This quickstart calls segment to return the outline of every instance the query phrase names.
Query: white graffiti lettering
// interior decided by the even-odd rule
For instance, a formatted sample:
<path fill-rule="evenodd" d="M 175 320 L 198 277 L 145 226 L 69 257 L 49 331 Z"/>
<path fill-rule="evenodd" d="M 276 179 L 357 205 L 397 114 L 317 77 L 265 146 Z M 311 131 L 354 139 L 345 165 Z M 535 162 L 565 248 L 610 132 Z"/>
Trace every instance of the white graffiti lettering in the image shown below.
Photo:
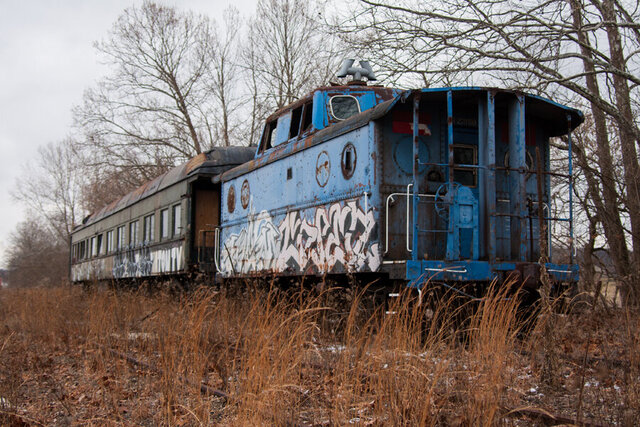
<path fill-rule="evenodd" d="M 240 273 L 244 274 L 264 271 L 281 272 L 288 271 L 301 274 L 376 271 L 380 264 L 380 252 L 379 243 L 375 241 L 376 231 L 372 209 L 366 213 L 358 207 L 357 201 L 353 200 L 345 203 L 336 203 L 328 207 L 321 207 L 303 211 L 289 212 L 276 228 L 268 212 L 264 211 L 257 215 L 250 215 L 247 226 L 238 233 L 228 237 L 222 246 L 221 265 L 223 273 L 227 275 Z M 311 221 L 303 217 L 305 213 L 310 215 Z"/>

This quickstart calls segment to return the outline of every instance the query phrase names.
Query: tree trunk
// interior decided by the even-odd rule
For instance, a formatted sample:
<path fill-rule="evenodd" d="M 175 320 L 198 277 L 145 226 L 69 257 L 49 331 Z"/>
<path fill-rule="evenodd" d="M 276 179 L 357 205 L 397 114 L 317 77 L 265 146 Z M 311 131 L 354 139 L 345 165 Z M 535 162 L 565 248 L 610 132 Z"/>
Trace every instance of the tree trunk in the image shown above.
<path fill-rule="evenodd" d="M 610 247 L 610 253 L 618 275 L 622 278 L 628 277 L 630 273 L 630 265 L 628 248 L 618 206 L 618 195 L 616 191 L 613 161 L 604 112 L 592 101 L 591 106 L 595 131 L 598 163 L 602 176 L 603 204 L 596 203 L 596 209 L 603 226 L 605 235 Z M 587 88 L 595 97 L 599 97 L 599 87 L 596 79 L 589 39 L 583 30 L 582 5 L 580 0 L 571 0 L 573 23 L 581 48 Z M 594 191 L 594 196 L 597 200 L 597 195 Z"/>
<path fill-rule="evenodd" d="M 631 227 L 631 232 L 633 247 L 633 262 L 634 266 L 640 266 L 640 188 L 639 181 L 640 173 L 634 132 L 626 123 L 633 123 L 633 118 L 627 80 L 618 73 L 612 74 L 616 105 L 622 117 L 616 120 L 622 153 L 624 169 L 624 178 L 627 192 L 625 201 L 628 208 Z M 601 10 L 607 33 L 610 52 L 611 65 L 616 69 L 625 70 L 625 61 L 619 31 L 617 27 L 617 17 L 612 0 L 604 0 L 601 4 Z M 626 303 L 639 303 L 640 295 L 638 291 L 638 275 L 635 268 L 631 273 L 630 282 L 630 289 L 623 289 L 623 298 Z"/>

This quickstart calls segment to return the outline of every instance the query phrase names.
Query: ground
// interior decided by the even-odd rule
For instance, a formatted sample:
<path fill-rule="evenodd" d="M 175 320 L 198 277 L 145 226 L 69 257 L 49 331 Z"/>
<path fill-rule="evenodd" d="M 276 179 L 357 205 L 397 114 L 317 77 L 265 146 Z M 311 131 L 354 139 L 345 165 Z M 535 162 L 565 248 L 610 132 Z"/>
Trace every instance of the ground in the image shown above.
<path fill-rule="evenodd" d="M 260 291 L 231 296 L 208 288 L 182 295 L 101 289 L 88 292 L 72 286 L 21 290 L 0 289 L 0 424 L 5 425 L 471 425 L 483 424 L 534 425 L 574 424 L 597 425 L 638 425 L 640 421 L 640 313 L 630 309 L 582 306 L 523 322 L 520 307 L 499 292 L 476 304 L 472 310 L 460 310 L 461 301 L 444 300 L 427 308 L 399 300 L 393 316 L 364 309 L 354 294 L 345 308 L 332 307 L 328 293 L 283 296 L 281 291 Z"/>

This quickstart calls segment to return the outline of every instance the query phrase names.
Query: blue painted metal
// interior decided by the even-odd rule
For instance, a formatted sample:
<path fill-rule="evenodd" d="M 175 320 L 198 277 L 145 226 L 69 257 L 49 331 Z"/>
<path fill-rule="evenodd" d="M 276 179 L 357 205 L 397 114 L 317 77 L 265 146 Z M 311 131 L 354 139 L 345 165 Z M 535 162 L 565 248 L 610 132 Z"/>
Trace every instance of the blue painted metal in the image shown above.
<path fill-rule="evenodd" d="M 435 261 L 420 260 L 416 261 L 407 261 L 406 272 L 409 287 L 423 287 L 428 281 L 483 282 L 490 281 L 499 277 L 499 272 L 506 275 L 518 269 L 516 263 L 500 263 L 494 264 L 483 261 Z M 552 280 L 560 282 L 576 282 L 579 278 L 579 266 L 575 264 L 568 264 L 546 263 L 545 266 Z"/>
<path fill-rule="evenodd" d="M 438 281 L 454 281 L 458 282 L 479 281 L 490 281 L 498 276 L 491 268 L 491 264 L 483 261 L 441 261 L 419 260 L 417 261 L 408 261 L 406 269 L 407 271 L 407 277 L 410 281 L 408 286 L 418 287 L 431 280 Z"/>
<path fill-rule="evenodd" d="M 454 190 L 454 153 L 453 146 L 454 142 L 453 137 L 453 106 L 452 91 L 448 89 L 447 94 L 447 145 L 448 151 L 447 180 L 448 187 L 447 196 L 445 197 L 445 201 L 449 206 L 449 219 L 447 239 L 446 260 L 453 260 L 458 258 L 459 254 L 456 249 L 454 231 L 452 225 L 452 221 L 456 221 L 451 214 L 451 200 Z"/>
<path fill-rule="evenodd" d="M 579 279 L 579 265 L 571 263 L 569 264 L 564 264 L 546 263 L 545 266 L 546 270 L 553 280 L 560 282 L 577 282 Z"/>
<path fill-rule="evenodd" d="M 449 213 L 451 234 L 449 234 L 452 238 L 452 251 L 455 259 L 479 259 L 479 237 L 478 202 L 470 189 L 464 186 L 455 186 Z"/>
<path fill-rule="evenodd" d="M 525 218 L 527 214 L 525 207 L 526 194 L 525 179 L 526 154 L 525 147 L 525 111 L 524 98 L 519 94 L 509 102 L 508 118 L 509 122 L 509 191 L 510 208 L 511 252 L 512 258 L 523 262 L 527 260 L 527 230 Z"/>
<path fill-rule="evenodd" d="M 412 131 L 413 143 L 413 179 L 412 183 L 413 193 L 413 204 L 412 221 L 413 225 L 412 254 L 412 260 L 417 260 L 419 249 L 419 235 L 418 214 L 419 192 L 420 188 L 418 179 L 418 175 L 420 166 L 420 157 L 419 150 L 420 146 L 419 141 L 419 119 L 420 93 L 415 93 L 413 103 Z"/>
<path fill-rule="evenodd" d="M 237 194 L 245 178 L 252 191 L 249 206 L 222 214 L 221 243 L 233 242 L 235 257 L 222 258 L 223 273 L 230 274 L 230 266 L 243 273 L 319 274 L 352 271 L 385 271 L 383 263 L 405 266 L 403 277 L 413 286 L 421 286 L 428 279 L 442 281 L 486 281 L 537 265 L 529 246 L 536 235 L 536 228 L 529 232 L 526 198 L 531 196 L 531 179 L 527 169 L 527 152 L 538 146 L 546 150 L 549 135 L 558 134 L 556 115 L 570 116 L 569 129 L 582 117 L 574 110 L 516 92 L 477 88 L 426 89 L 402 92 L 392 100 L 382 101 L 354 88 L 326 88 L 314 94 L 314 125 L 319 130 L 304 139 L 291 140 L 258 155 L 254 161 L 221 177 L 224 208 L 229 187 L 234 186 Z M 327 105 L 331 96 L 337 93 L 354 95 L 364 112 L 342 122 L 331 122 Z M 346 180 L 340 168 L 340 157 L 346 144 L 353 144 L 358 157 L 354 175 Z M 441 186 L 448 190 L 440 203 L 447 208 L 443 219 L 436 214 L 434 193 Z M 554 278 L 574 277 L 574 267 L 558 265 Z M 358 229 L 347 237 L 339 235 L 343 229 L 350 229 L 353 216 L 359 218 Z M 534 114 L 532 125 L 541 129 L 532 136 L 527 134 L 528 114 Z M 509 153 L 509 173 L 496 165 Z M 243 242 L 260 242 L 256 247 L 239 247 L 238 242 L 244 238 Z M 473 149 L 476 163 L 461 148 Z M 281 121 L 286 128 L 287 111 L 282 111 Z M 321 175 L 315 174 L 318 162 L 323 163 Z M 466 180 L 467 185 L 456 184 L 456 176 Z M 271 243 L 264 238 L 265 233 L 275 236 Z M 288 169 L 292 169 L 293 179 L 286 179 Z M 273 245 L 273 254 L 263 251 Z M 285 135 L 285 130 L 278 129 L 278 135 Z M 501 245 L 509 248 L 508 252 L 501 251 Z M 468 170 L 474 172 L 472 184 Z M 534 102 L 530 112 L 527 102 Z"/>
<path fill-rule="evenodd" d="M 496 163 L 495 140 L 496 140 L 495 119 L 495 99 L 493 91 L 487 91 L 486 108 L 486 140 L 485 157 L 486 161 L 485 165 L 487 168 L 484 197 L 486 205 L 485 216 L 488 226 L 487 234 L 488 256 L 490 262 L 495 262 L 496 256 L 496 219 L 494 215 L 496 211 L 496 173 L 495 169 Z"/>

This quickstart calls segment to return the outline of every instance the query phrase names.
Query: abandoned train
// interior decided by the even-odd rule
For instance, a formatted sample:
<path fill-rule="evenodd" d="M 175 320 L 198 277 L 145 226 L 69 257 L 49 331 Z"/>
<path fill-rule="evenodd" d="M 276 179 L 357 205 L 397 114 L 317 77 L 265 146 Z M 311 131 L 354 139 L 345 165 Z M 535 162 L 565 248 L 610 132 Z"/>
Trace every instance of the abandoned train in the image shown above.
<path fill-rule="evenodd" d="M 571 156 L 561 170 L 551 170 L 550 137 L 566 136 L 571 151 L 571 131 L 584 120 L 581 112 L 540 97 L 509 90 L 474 87 L 429 88 L 405 91 L 367 84 L 362 78 L 375 79 L 369 65 L 362 60 L 357 68 L 349 60 L 341 72 L 355 77 L 348 85 L 321 87 L 268 117 L 259 146 L 215 148 L 175 168 L 85 219 L 73 232 L 70 273 L 72 281 L 185 277 L 194 273 L 206 273 L 219 279 L 252 276 L 316 276 L 351 273 L 382 276 L 420 289 L 427 281 L 481 283 L 515 274 L 532 287 L 540 283 L 541 255 L 552 281 L 569 284 L 578 280 L 578 268 L 571 248 L 561 262 L 554 262 L 550 244 L 539 244 L 554 223 L 562 222 L 572 233 L 574 216 L 570 206 L 561 218 L 551 214 L 552 177 L 571 184 Z M 565 196 L 571 206 L 571 191 Z"/>

